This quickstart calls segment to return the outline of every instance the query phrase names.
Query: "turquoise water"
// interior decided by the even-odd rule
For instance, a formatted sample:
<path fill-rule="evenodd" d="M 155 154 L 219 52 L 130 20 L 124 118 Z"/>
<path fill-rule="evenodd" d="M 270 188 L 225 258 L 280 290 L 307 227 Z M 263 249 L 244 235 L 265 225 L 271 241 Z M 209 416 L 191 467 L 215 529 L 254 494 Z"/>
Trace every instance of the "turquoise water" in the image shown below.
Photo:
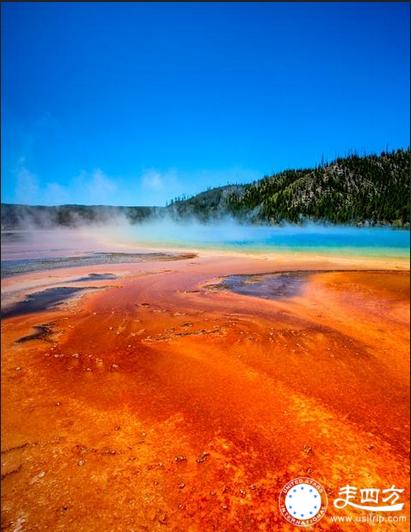
<path fill-rule="evenodd" d="M 257 251 L 276 250 L 295 252 L 314 252 L 322 254 L 336 254 L 401 257 L 407 257 L 410 253 L 410 235 L 408 231 L 396 230 L 381 228 L 331 228 L 320 230 L 309 229 L 298 231 L 276 231 L 257 241 L 245 240 L 226 243 L 238 249 L 246 248 Z"/>
<path fill-rule="evenodd" d="M 249 252 L 291 252 L 302 253 L 306 252 L 322 254 L 388 257 L 409 257 L 410 251 L 410 231 L 387 228 L 362 228 L 346 226 L 323 226 L 319 225 L 267 227 L 257 226 L 243 226 L 230 222 L 223 224 L 208 225 L 192 224 L 167 224 L 147 226 L 145 230 L 137 227 L 134 237 L 135 241 L 148 242 L 155 244 L 165 244 L 188 248 L 221 249 Z"/>

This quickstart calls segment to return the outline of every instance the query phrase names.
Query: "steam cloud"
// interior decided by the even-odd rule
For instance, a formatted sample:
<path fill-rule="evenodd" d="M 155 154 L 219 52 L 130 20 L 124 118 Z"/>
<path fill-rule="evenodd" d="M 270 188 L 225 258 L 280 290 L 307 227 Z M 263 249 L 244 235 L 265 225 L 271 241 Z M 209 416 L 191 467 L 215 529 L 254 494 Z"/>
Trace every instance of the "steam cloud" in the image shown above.
<path fill-rule="evenodd" d="M 215 222 L 203 223 L 194 218 L 175 219 L 170 212 L 165 209 L 153 213 L 148 217 L 137 223 L 132 223 L 124 210 L 114 207 L 98 207 L 99 216 L 91 222 L 78 215 L 73 218 L 74 222 L 72 228 L 57 226 L 49 208 L 36 212 L 36 219 L 29 215 L 19 217 L 18 230 L 6 231 L 10 237 L 3 240 L 2 259 L 13 258 L 59 256 L 88 252 L 109 251 L 135 251 L 144 248 L 174 248 L 199 250 L 204 249 L 234 249 L 238 251 L 312 251 L 331 250 L 340 252 L 346 249 L 369 253 L 375 248 L 376 254 L 403 255 L 409 247 L 409 235 L 407 231 L 400 231 L 387 228 L 360 228 L 344 226 L 330 226 L 311 223 L 303 226 L 288 225 L 274 226 L 261 226 L 246 224 L 241 224 L 229 217 L 222 218 Z"/>

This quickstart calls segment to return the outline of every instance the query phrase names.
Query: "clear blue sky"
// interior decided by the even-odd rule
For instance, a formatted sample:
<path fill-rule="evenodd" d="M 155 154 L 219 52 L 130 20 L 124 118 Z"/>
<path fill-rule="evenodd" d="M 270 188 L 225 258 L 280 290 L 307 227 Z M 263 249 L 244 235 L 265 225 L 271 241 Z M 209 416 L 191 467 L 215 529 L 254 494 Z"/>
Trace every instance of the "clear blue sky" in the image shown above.
<path fill-rule="evenodd" d="M 409 146 L 409 34 L 409 3 L 229 3 L 225 4 L 39 3 L 2 3 L 2 201 L 38 204 L 78 203 L 161 205 L 176 195 L 190 194 L 231 181 L 245 182 L 284 168 L 310 166 L 353 149 L 366 152 Z"/>

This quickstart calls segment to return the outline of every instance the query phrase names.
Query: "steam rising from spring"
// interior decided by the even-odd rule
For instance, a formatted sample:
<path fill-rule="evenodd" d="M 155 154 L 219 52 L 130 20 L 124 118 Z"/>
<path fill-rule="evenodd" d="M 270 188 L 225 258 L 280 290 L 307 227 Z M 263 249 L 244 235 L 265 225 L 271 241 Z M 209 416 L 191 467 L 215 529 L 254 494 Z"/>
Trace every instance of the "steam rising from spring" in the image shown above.
<path fill-rule="evenodd" d="M 194 218 L 179 220 L 164 212 L 150 216 L 137 223 L 131 223 L 129 218 L 123 210 L 116 208 L 99 208 L 99 216 L 92 221 L 87 222 L 81 216 L 75 219 L 74 227 L 66 228 L 57 225 L 47 209 L 36 214 L 36 220 L 29 216 L 19 218 L 18 229 L 6 231 L 2 252 L 2 259 L 24 257 L 56 256 L 103 251 L 133 251 L 150 248 L 161 249 L 225 250 L 256 253 L 285 251 L 290 252 L 341 253 L 387 256 L 407 256 L 409 248 L 409 232 L 384 228 L 362 228 L 346 226 L 335 226 L 310 223 L 300 226 L 288 224 L 277 226 L 242 224 L 229 217 L 214 222 L 202 223 Z"/>

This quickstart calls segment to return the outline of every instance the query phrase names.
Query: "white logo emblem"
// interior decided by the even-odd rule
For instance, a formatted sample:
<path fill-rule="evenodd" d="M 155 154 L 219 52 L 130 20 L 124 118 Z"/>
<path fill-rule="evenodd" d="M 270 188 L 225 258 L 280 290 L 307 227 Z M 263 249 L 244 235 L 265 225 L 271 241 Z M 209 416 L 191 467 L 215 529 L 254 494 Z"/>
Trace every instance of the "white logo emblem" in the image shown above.
<path fill-rule="evenodd" d="M 281 491 L 279 498 L 279 502 L 280 510 L 283 516 L 287 521 L 296 526 L 305 527 L 311 526 L 317 522 L 324 516 L 328 503 L 327 495 L 324 488 L 316 480 L 306 477 L 301 477 L 292 480 L 285 485 Z"/>

